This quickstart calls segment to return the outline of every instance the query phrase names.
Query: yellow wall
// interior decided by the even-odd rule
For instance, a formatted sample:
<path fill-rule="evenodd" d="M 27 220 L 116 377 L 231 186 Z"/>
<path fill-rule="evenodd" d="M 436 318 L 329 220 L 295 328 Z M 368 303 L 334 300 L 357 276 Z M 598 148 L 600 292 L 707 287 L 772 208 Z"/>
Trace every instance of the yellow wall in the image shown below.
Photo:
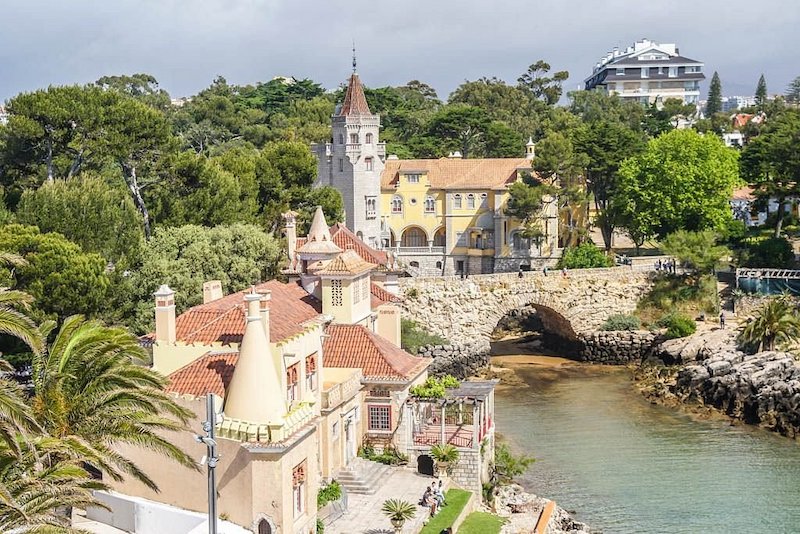
<path fill-rule="evenodd" d="M 512 251 L 508 243 L 512 232 L 520 228 L 520 222 L 514 219 L 507 219 L 506 236 L 494 235 L 494 247 L 476 252 L 475 243 L 469 240 L 469 231 L 482 230 L 495 233 L 494 211 L 505 208 L 509 196 L 507 190 L 475 189 L 453 189 L 443 190 L 430 188 L 427 174 L 420 175 L 419 183 L 409 183 L 406 175 L 400 174 L 397 187 L 383 189 L 381 196 L 381 209 L 392 232 L 397 245 L 401 244 L 403 234 L 408 228 L 418 227 L 423 230 L 428 241 L 433 241 L 436 231 L 444 226 L 447 230 L 446 249 L 447 254 L 462 255 L 472 254 L 492 256 L 496 254 L 504 256 L 511 255 Z M 392 213 L 392 200 L 397 195 L 403 198 L 403 211 L 399 214 Z M 425 213 L 425 198 L 430 195 L 436 199 L 436 208 L 434 213 Z M 475 198 L 474 208 L 468 208 L 468 194 L 473 194 Z M 461 194 L 461 208 L 456 208 L 453 195 Z M 461 246 L 458 241 L 458 233 L 466 236 Z M 557 209 L 553 206 L 547 210 L 554 216 Z M 557 231 L 557 227 L 548 228 L 549 232 Z M 485 193 L 486 201 L 482 204 L 482 197 Z M 496 247 L 501 247 L 499 251 L 495 251 Z M 421 246 L 427 246 L 427 242 Z"/>
<path fill-rule="evenodd" d="M 360 324 L 365 322 L 371 314 L 371 302 L 370 279 L 369 272 L 354 278 L 332 278 L 326 277 L 322 278 L 322 297 L 323 313 L 330 315 L 334 318 L 334 322 L 342 324 Z M 341 306 L 334 302 L 334 286 L 335 280 L 341 282 L 342 293 L 341 298 Z"/>
<path fill-rule="evenodd" d="M 385 304 L 377 308 L 376 333 L 390 341 L 395 345 L 399 347 L 401 344 L 401 336 L 400 309 L 397 305 Z"/>

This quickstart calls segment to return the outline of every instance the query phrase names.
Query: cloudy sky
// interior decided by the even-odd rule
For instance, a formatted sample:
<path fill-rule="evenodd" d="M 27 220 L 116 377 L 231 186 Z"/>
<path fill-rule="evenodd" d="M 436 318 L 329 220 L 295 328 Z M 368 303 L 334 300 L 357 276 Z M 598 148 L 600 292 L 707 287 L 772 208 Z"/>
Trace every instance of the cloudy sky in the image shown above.
<path fill-rule="evenodd" d="M 800 5 L 796 0 L 670 0 L 661 2 L 637 0 L 353 0 L 343 1 L 261 0 L 0 0 L 0 101 L 19 93 L 53 84 L 86 83 L 103 75 L 142 72 L 152 73 L 173 96 L 193 95 L 220 74 L 233 83 L 252 83 L 279 75 L 311 78 L 333 89 L 349 75 L 351 40 L 356 40 L 360 76 L 368 86 L 399 85 L 416 78 L 433 85 L 444 98 L 462 81 L 493 75 L 512 82 L 533 62 L 541 58 L 572 74 L 564 87 L 576 89 L 601 55 L 614 46 L 623 47 L 640 38 L 677 43 L 683 55 L 705 62 L 708 77 L 716 69 L 721 75 L 724 95 L 752 94 L 760 72 L 765 74 L 770 93 L 783 92 L 788 82 L 800 73 Z"/>

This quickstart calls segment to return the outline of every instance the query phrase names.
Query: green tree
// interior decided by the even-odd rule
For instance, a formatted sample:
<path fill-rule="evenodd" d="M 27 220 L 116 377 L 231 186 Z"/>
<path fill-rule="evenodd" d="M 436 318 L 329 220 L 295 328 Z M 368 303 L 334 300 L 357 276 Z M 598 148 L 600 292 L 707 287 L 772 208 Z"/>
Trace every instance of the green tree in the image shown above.
<path fill-rule="evenodd" d="M 33 395 L 31 401 L 33 415 L 40 426 L 49 436 L 79 444 L 90 463 L 117 482 L 129 475 L 156 492 L 157 486 L 147 473 L 118 450 L 121 444 L 153 450 L 186 467 L 197 468 L 193 459 L 161 434 L 165 431 L 182 431 L 193 414 L 181 406 L 163 390 L 168 380 L 160 374 L 141 365 L 148 357 L 136 338 L 124 329 L 106 327 L 95 321 L 88 321 L 80 316 L 72 316 L 66 319 L 46 352 L 35 354 L 33 361 Z"/>
<path fill-rule="evenodd" d="M 718 262 L 731 252 L 724 246 L 717 245 L 717 236 L 713 230 L 693 231 L 679 230 L 668 235 L 661 244 L 661 248 L 666 254 L 678 258 L 682 263 L 687 264 L 700 273 L 709 273 L 713 271 Z"/>
<path fill-rule="evenodd" d="M 514 481 L 515 478 L 525 473 L 536 460 L 532 457 L 521 455 L 514 455 L 507 444 L 503 443 L 498 443 L 495 448 L 495 460 L 492 472 L 492 477 L 498 484 L 508 484 Z"/>
<path fill-rule="evenodd" d="M 105 90 L 112 90 L 120 92 L 163 112 L 167 111 L 171 104 L 170 96 L 167 91 L 159 87 L 159 83 L 155 77 L 149 74 L 139 73 L 131 75 L 123 75 L 103 76 L 93 84 Z"/>
<path fill-rule="evenodd" d="M 741 155 L 741 176 L 754 187 L 756 195 L 764 201 L 774 199 L 778 204 L 774 236 L 778 238 L 781 234 L 784 215 L 789 198 L 797 195 L 800 182 L 800 153 L 797 149 L 800 144 L 800 111 L 788 109 L 770 118 L 759 134 L 746 145 Z"/>
<path fill-rule="evenodd" d="M 645 132 L 651 137 L 655 138 L 665 133 L 678 127 L 681 119 L 686 119 L 696 113 L 696 108 L 694 104 L 685 104 L 682 99 L 676 98 L 669 98 L 662 102 L 655 102 L 645 110 L 644 123 Z"/>
<path fill-rule="evenodd" d="M 28 190 L 23 194 L 17 207 L 16 216 L 19 223 L 38 227 L 42 233 L 56 232 L 61 234 L 88 252 L 97 252 L 107 259 L 116 263 L 123 259 L 124 265 L 136 261 L 144 237 L 139 214 L 126 192 L 118 187 L 114 187 L 102 178 L 91 174 L 85 174 L 68 180 L 57 179 L 34 190 Z"/>
<path fill-rule="evenodd" d="M 729 201 L 734 187 L 739 183 L 736 151 L 728 148 L 716 136 L 703 136 L 692 130 L 673 130 L 649 142 L 644 152 L 624 161 L 619 170 L 619 180 L 612 204 L 613 217 L 628 231 L 638 248 L 645 240 L 655 236 L 662 238 L 680 229 L 690 230 L 721 229 L 727 227 L 732 216 Z"/>
<path fill-rule="evenodd" d="M 61 318 L 76 313 L 96 315 L 105 308 L 109 285 L 106 269 L 107 261 L 98 254 L 85 252 L 78 246 L 57 233 L 42 233 L 36 227 L 13 224 L 0 227 L 0 250 L 11 252 L 24 258 L 27 263 L 12 269 L 0 270 L 0 274 L 4 279 L 3 284 L 31 294 L 35 299 L 36 308 L 47 314 L 54 314 Z"/>
<path fill-rule="evenodd" d="M 800 103 L 800 75 L 790 82 L 785 95 L 786 102 L 796 104 Z"/>
<path fill-rule="evenodd" d="M 569 76 L 568 71 L 560 71 L 556 72 L 551 76 L 547 76 L 551 69 L 550 64 L 543 60 L 540 60 L 529 66 L 528 70 L 518 78 L 519 86 L 529 91 L 535 99 L 542 100 L 548 105 L 552 106 L 558 103 L 563 91 L 562 86 L 563 82 L 567 80 Z"/>
<path fill-rule="evenodd" d="M 600 249 L 592 243 L 584 243 L 577 246 L 565 248 L 557 266 L 559 268 L 575 269 L 608 267 L 613 264 L 613 260 Z"/>
<path fill-rule="evenodd" d="M 485 156 L 489 158 L 510 158 L 521 157 L 524 153 L 524 147 L 523 140 L 519 133 L 513 130 L 503 122 L 499 121 L 493 121 L 488 125 L 485 135 Z"/>
<path fill-rule="evenodd" d="M 453 104 L 442 107 L 431 119 L 426 136 L 437 141 L 440 147 L 440 151 L 460 151 L 464 158 L 480 156 L 482 150 L 486 131 L 490 121 L 485 112 L 479 108 L 463 104 Z"/>
<path fill-rule="evenodd" d="M 768 351 L 775 350 L 777 344 L 793 342 L 800 338 L 800 321 L 794 304 L 786 296 L 770 300 L 757 310 L 752 318 L 741 327 L 738 339 L 740 343 L 752 350 L 763 350 Z"/>
<path fill-rule="evenodd" d="M 722 111 L 722 91 L 721 82 L 718 74 L 715 70 L 710 83 L 705 112 L 708 117 Z"/>
<path fill-rule="evenodd" d="M 209 228 L 191 225 L 169 228 L 157 228 L 152 238 L 145 246 L 142 252 L 142 264 L 128 276 L 121 281 L 122 285 L 117 292 L 119 301 L 114 308 L 121 318 L 137 333 L 150 332 L 153 324 L 153 308 L 152 295 L 161 284 L 168 284 L 176 293 L 177 314 L 202 302 L 202 283 L 211 280 L 220 280 L 226 292 L 239 291 L 255 283 L 272 278 L 277 272 L 280 259 L 282 255 L 279 243 L 269 234 L 254 225 L 234 224 Z"/>
<path fill-rule="evenodd" d="M 755 102 L 758 109 L 762 109 L 768 101 L 768 97 L 767 86 L 764 75 L 762 73 L 759 79 L 755 92 Z"/>
<path fill-rule="evenodd" d="M 483 109 L 492 121 L 500 121 L 508 126 L 522 140 L 532 137 L 539 139 L 543 134 L 541 117 L 546 114 L 546 104 L 534 98 L 526 88 L 506 84 L 502 79 L 484 77 L 474 81 L 468 81 L 460 85 L 450 96 L 448 102 L 452 104 L 464 104 Z M 513 156 L 518 157 L 518 153 Z"/>

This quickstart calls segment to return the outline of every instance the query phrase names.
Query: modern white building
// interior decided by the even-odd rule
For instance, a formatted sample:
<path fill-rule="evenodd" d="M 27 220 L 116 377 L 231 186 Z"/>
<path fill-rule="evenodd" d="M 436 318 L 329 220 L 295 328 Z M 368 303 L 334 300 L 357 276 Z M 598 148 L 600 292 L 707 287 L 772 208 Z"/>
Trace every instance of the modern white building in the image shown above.
<path fill-rule="evenodd" d="M 6 109 L 3 105 L 0 105 L 0 125 L 4 125 L 8 123 L 9 114 Z"/>
<path fill-rule="evenodd" d="M 661 102 L 670 98 L 679 98 L 685 103 L 697 104 L 700 96 L 700 82 L 705 79 L 702 62 L 682 56 L 675 44 L 661 44 L 644 38 L 623 50 L 615 48 L 604 56 L 595 66 L 591 76 L 585 79 L 585 90 L 600 89 L 619 96 L 624 99 L 637 101 L 645 105 Z"/>
<path fill-rule="evenodd" d="M 755 105 L 755 96 L 728 96 L 722 98 L 722 112 L 728 112 L 753 106 Z"/>

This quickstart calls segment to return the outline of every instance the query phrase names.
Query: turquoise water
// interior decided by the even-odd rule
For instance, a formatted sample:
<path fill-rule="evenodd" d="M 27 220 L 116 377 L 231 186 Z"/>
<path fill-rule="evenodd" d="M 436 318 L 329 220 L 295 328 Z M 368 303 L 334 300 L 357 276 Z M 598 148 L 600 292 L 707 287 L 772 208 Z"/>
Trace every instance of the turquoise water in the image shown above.
<path fill-rule="evenodd" d="M 530 491 L 552 499 L 598 531 L 608 533 L 800 533 L 800 443 L 745 426 L 733 426 L 725 420 L 697 420 L 673 410 L 649 404 L 632 387 L 627 371 L 579 367 L 556 371 L 526 366 L 517 371 L 530 387 L 498 390 L 496 401 L 497 428 L 517 452 L 524 451 L 536 457 L 536 462 L 520 482 Z"/>

